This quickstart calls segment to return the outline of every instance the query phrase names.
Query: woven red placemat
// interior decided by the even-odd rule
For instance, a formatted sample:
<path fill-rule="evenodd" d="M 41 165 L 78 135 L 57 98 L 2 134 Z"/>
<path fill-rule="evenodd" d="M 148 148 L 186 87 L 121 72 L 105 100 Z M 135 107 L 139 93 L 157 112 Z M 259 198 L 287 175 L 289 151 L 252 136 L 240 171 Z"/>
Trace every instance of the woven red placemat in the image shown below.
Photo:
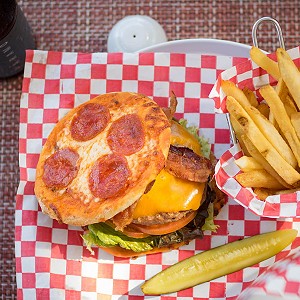
<path fill-rule="evenodd" d="M 159 22 L 165 30 L 169 40 L 189 38 L 216 38 L 251 44 L 251 29 L 254 22 L 262 16 L 271 16 L 278 20 L 282 28 L 287 49 L 299 45 L 300 35 L 300 4 L 298 0 L 288 1 L 216 1 L 158 1 L 135 1 L 107 0 L 99 1 L 95 0 L 87 1 L 80 0 L 64 1 L 37 1 L 21 0 L 19 3 L 25 14 L 34 32 L 36 40 L 36 49 L 83 52 L 99 52 L 106 51 L 106 43 L 109 31 L 116 22 L 127 15 L 139 14 L 151 16 Z M 20 75 L 12 78 L 0 81 L 0 221 L 0 241 L 1 245 L 0 258 L 0 294 L 3 299 L 16 299 L 16 294 L 14 252 L 14 207 L 16 191 L 19 179 L 18 160 L 19 103 L 21 94 L 22 76 Z M 275 30 L 267 24 L 260 28 L 259 35 L 260 46 L 269 51 L 274 50 L 277 41 Z"/>

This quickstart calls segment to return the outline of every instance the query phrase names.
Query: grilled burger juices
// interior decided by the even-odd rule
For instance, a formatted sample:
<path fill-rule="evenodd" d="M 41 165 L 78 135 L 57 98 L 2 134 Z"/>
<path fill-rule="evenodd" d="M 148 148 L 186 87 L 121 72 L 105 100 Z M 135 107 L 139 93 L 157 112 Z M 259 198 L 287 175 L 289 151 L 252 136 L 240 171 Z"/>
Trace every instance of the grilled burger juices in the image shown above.
<path fill-rule="evenodd" d="M 189 132 L 185 125 L 172 119 L 177 103 L 175 96 L 171 97 L 171 106 L 163 111 L 154 101 L 145 96 L 133 93 L 120 92 L 101 95 L 71 110 L 54 128 L 43 147 L 37 167 L 35 192 L 43 212 L 62 223 L 83 226 L 86 230 L 83 237 L 89 250 L 94 244 L 115 255 L 129 257 L 149 253 L 166 251 L 180 246 L 197 237 L 201 237 L 203 229 L 215 230 L 212 220 L 213 216 L 213 199 L 223 200 L 223 195 L 215 197 L 213 190 L 208 184 L 215 163 L 211 163 L 209 145 L 203 144 L 197 134 Z"/>

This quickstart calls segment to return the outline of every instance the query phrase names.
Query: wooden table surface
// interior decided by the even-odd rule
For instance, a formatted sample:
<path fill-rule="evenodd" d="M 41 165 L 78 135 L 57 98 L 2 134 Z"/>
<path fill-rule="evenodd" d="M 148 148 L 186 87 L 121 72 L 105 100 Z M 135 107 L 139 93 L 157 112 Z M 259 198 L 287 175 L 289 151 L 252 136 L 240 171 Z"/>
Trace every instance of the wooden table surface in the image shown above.
<path fill-rule="evenodd" d="M 88 1 L 78 0 L 50 0 L 19 0 L 19 4 L 27 18 L 33 30 L 36 42 L 36 49 L 49 50 L 83 52 L 105 52 L 107 48 L 107 39 L 112 26 L 127 15 L 147 15 L 158 21 L 165 30 L 168 40 L 175 40 L 191 38 L 208 38 L 223 39 L 252 45 L 251 31 L 253 23 L 258 19 L 264 16 L 269 16 L 278 20 L 282 29 L 287 49 L 299 45 L 300 37 L 300 1 L 296 0 L 286 1 L 273 0 L 263 1 L 223 1 L 211 0 L 207 1 L 169 0 L 162 1 L 156 0 L 146 0 L 142 1 L 132 0 L 123 1 L 119 0 L 92 0 Z M 0 242 L 1 246 L 0 257 L 0 291 L 1 299 L 16 299 L 15 263 L 14 258 L 14 214 L 15 196 L 19 181 L 18 156 L 19 106 L 22 84 L 22 74 L 14 77 L 0 81 L 0 209 Z M 266 23 L 259 28 L 258 38 L 260 47 L 268 51 L 272 51 L 278 46 L 278 42 L 275 30 L 270 24 Z"/>

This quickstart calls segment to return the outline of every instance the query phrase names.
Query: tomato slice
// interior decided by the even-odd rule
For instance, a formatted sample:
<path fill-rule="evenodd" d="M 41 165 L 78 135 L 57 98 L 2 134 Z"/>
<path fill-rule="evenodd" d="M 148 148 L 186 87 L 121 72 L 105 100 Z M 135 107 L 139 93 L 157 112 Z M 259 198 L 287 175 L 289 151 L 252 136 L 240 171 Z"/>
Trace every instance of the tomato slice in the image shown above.
<path fill-rule="evenodd" d="M 121 232 L 128 236 L 128 237 L 139 238 L 144 238 L 149 236 L 149 234 L 144 233 L 136 229 L 131 227 L 131 225 L 127 226 L 121 231 Z M 107 226 L 108 225 L 115 229 L 116 227 L 112 221 L 108 220 L 106 222 Z"/>
<path fill-rule="evenodd" d="M 184 217 L 178 220 L 178 221 L 161 224 L 155 225 L 149 225 L 149 226 L 137 224 L 131 224 L 128 226 L 137 231 L 142 232 L 146 234 L 153 235 L 161 235 L 170 233 L 180 229 L 186 225 L 195 218 L 197 211 L 193 211 L 189 213 Z"/>
<path fill-rule="evenodd" d="M 129 237 L 138 238 L 144 238 L 149 236 L 149 234 L 142 232 L 138 230 L 133 227 L 132 228 L 130 224 L 129 226 L 125 227 L 122 232 L 123 233 Z"/>
<path fill-rule="evenodd" d="M 202 252 L 177 263 L 159 273 L 143 284 L 141 288 L 145 294 L 157 295 L 175 292 L 194 286 L 237 271 L 249 266 L 256 264 L 277 254 L 290 244 L 297 237 L 297 230 L 293 229 L 285 229 L 254 236 L 237 241 Z"/>

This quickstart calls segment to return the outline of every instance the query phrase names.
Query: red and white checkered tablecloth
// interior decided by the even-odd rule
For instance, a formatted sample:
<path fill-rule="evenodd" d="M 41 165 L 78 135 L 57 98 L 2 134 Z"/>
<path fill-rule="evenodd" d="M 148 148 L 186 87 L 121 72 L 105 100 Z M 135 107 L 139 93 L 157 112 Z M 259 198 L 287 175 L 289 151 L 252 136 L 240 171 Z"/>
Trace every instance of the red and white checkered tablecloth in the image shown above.
<path fill-rule="evenodd" d="M 228 57 L 193 54 L 147 53 L 134 54 L 102 53 L 87 54 L 39 51 L 27 51 L 20 108 L 20 183 L 16 198 L 15 234 L 16 272 L 18 291 L 18 299 L 140 299 L 231 299 L 235 299 L 261 273 L 271 264 L 288 254 L 300 244 L 299 236 L 292 245 L 278 255 L 259 264 L 189 289 L 176 293 L 158 297 L 144 296 L 139 287 L 144 281 L 171 264 L 204 250 L 248 236 L 284 228 L 293 228 L 300 229 L 300 219 L 271 219 L 257 216 L 234 201 L 230 199 L 217 218 L 216 222 L 220 227 L 216 233 L 205 232 L 204 240 L 196 240 L 178 250 L 170 252 L 139 257 L 135 260 L 116 258 L 96 248 L 93 256 L 86 250 L 81 239 L 82 230 L 77 227 L 59 224 L 42 213 L 34 194 L 35 169 L 42 146 L 56 122 L 72 108 L 99 94 L 115 91 L 131 91 L 146 94 L 162 105 L 167 106 L 170 92 L 174 91 L 178 98 L 177 117 L 185 117 L 189 123 L 200 127 L 200 133 L 208 139 L 217 157 L 221 156 L 230 146 L 230 136 L 225 116 L 214 112 L 214 101 L 208 95 L 220 73 L 245 59 Z"/>

